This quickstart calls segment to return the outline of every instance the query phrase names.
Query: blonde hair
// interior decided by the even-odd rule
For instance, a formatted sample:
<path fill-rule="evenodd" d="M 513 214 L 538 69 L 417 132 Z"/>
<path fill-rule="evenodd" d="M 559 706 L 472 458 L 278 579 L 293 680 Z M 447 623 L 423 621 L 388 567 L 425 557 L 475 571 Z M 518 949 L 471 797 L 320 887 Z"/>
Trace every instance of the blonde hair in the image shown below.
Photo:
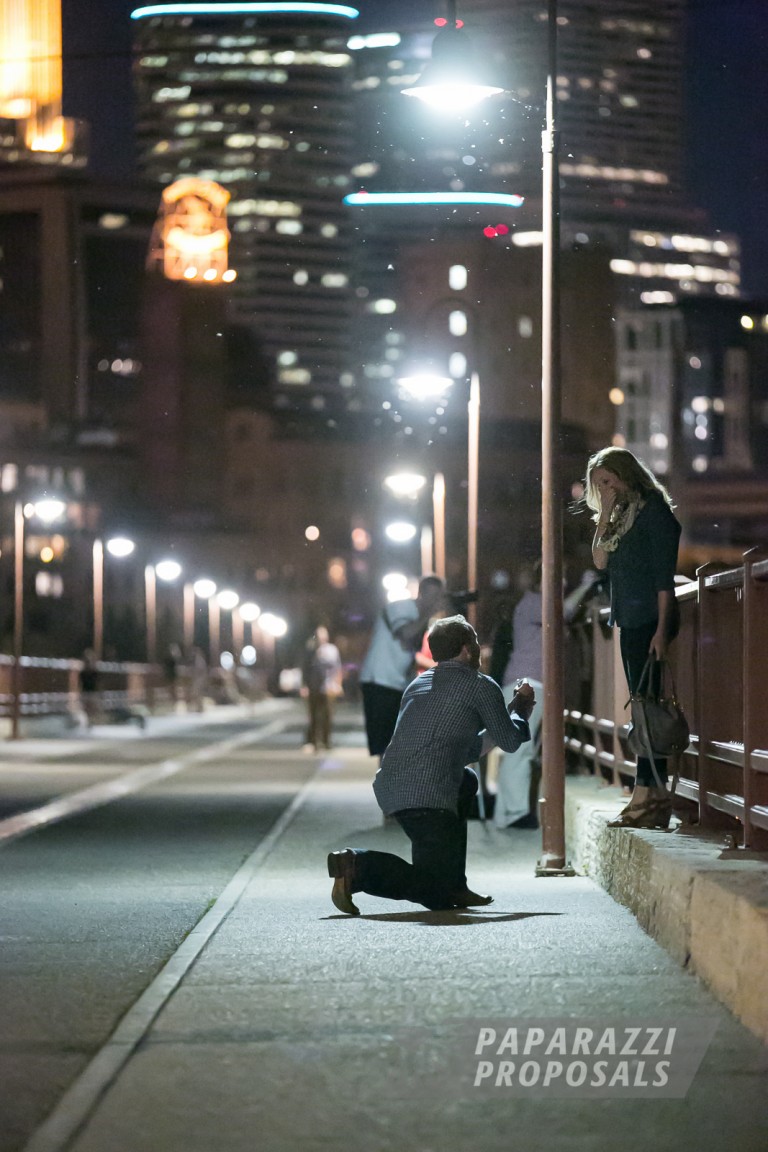
<path fill-rule="evenodd" d="M 642 499 L 654 494 L 660 495 L 672 510 L 675 506 L 668 491 L 655 477 L 649 468 L 631 452 L 624 448 L 609 446 L 595 453 L 589 459 L 586 472 L 584 501 L 594 514 L 592 519 L 598 521 L 601 507 L 599 494 L 592 479 L 595 470 L 599 468 L 611 472 Z"/>

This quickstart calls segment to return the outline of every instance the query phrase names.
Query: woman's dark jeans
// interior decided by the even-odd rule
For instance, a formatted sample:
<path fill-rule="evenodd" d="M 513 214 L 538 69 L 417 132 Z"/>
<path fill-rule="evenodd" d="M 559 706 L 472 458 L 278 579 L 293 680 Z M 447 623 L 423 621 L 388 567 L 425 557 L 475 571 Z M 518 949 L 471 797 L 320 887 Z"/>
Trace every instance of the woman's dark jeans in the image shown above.
<path fill-rule="evenodd" d="M 651 641 L 657 629 L 657 622 L 653 621 L 640 627 L 620 629 L 620 644 L 622 660 L 630 692 L 635 692 L 648 656 Z M 650 758 L 639 755 L 637 761 L 636 784 L 645 787 L 656 787 L 657 783 Z M 655 757 L 654 762 L 661 785 L 667 784 L 667 759 Z M 660 665 L 654 660 L 651 669 L 651 689 L 658 691 L 660 686 Z"/>

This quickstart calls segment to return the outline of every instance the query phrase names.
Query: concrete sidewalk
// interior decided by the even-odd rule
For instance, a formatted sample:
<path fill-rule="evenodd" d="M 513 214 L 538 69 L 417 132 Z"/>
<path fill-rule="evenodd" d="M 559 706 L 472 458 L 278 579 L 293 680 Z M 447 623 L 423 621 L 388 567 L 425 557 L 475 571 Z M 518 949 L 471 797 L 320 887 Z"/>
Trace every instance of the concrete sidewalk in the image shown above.
<path fill-rule="evenodd" d="M 587 878 L 534 879 L 539 833 L 484 831 L 476 822 L 470 826 L 470 884 L 497 897 L 489 909 L 435 914 L 407 905 L 360 896 L 361 918 L 340 917 L 331 904 L 324 856 L 344 844 L 408 852 L 399 828 L 383 826 L 371 792 L 372 762 L 359 749 L 346 749 L 323 760 L 313 780 L 121 1024 L 117 1032 L 28 1145 L 28 1152 L 253 1152 L 443 1152 L 574 1149 L 673 1152 L 764 1152 L 768 1145 L 765 1093 L 766 1049 L 639 927 L 633 915 Z M 491 1021 L 564 1020 L 671 1025 L 702 1017 L 718 1027 L 685 1099 L 515 1097 L 503 1089 L 481 1095 L 472 1088 L 473 1056 L 458 1045 L 461 1035 Z"/>

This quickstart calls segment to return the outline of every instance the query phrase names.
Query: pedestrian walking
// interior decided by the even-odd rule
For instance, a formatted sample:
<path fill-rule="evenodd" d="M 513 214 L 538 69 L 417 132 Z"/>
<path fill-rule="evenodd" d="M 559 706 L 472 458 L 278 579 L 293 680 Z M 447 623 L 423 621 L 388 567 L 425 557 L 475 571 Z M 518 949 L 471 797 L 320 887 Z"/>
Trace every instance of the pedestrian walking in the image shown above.
<path fill-rule="evenodd" d="M 81 708 L 88 728 L 92 728 L 99 714 L 99 670 L 95 651 L 89 647 L 83 653 L 81 665 L 78 675 Z"/>
<path fill-rule="evenodd" d="M 327 627 L 319 626 L 307 643 L 302 664 L 302 682 L 301 693 L 307 701 L 308 713 L 308 725 L 304 750 L 313 752 L 318 748 L 330 749 L 331 742 L 333 706 L 337 697 L 342 696 L 342 662 L 337 646 L 331 643 Z"/>
<path fill-rule="evenodd" d="M 459 908 L 489 904 L 493 897 L 470 891 L 466 877 L 467 813 L 478 786 L 477 777 L 467 766 L 495 745 L 511 751 L 530 738 L 528 719 L 535 700 L 530 685 L 521 685 L 507 709 L 501 689 L 491 678 L 480 672 L 480 648 L 474 628 L 460 615 L 438 620 L 429 631 L 429 644 L 436 665 L 417 676 L 404 692 L 393 738 L 385 752 L 372 788 L 384 816 L 393 815 L 411 841 L 412 863 L 390 853 L 348 848 L 328 855 L 328 871 L 333 880 L 332 901 L 340 911 L 353 915 L 360 914 L 351 897 L 358 892 L 421 904 L 432 910 Z"/>
<path fill-rule="evenodd" d="M 360 676 L 367 739 L 370 755 L 381 757 L 392 738 L 403 693 L 411 678 L 415 654 L 420 647 L 429 620 L 442 605 L 445 593 L 443 580 L 436 576 L 426 576 L 420 582 L 416 600 L 407 599 L 388 604 L 380 613 L 375 623 L 370 643 L 362 665 Z"/>
<path fill-rule="evenodd" d="M 625 449 L 610 446 L 594 454 L 588 462 L 584 498 L 596 524 L 592 545 L 594 567 L 609 572 L 612 625 L 619 627 L 622 660 L 630 693 L 635 692 L 649 655 L 661 662 L 680 625 L 674 589 L 681 526 L 673 514 L 674 505 L 668 492 L 642 461 Z M 612 826 L 643 828 L 667 828 L 673 804 L 666 790 L 667 772 L 666 760 L 639 756 L 633 797 Z M 651 689 L 658 689 L 660 665 L 655 663 Z"/>

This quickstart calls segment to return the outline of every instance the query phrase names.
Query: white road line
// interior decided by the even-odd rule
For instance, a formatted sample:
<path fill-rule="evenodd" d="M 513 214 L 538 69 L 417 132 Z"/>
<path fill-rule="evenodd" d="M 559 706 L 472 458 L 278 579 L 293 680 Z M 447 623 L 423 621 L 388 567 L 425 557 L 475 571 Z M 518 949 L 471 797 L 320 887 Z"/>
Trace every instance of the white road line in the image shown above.
<path fill-rule="evenodd" d="M 37 808 L 0 820 L 0 845 L 67 818 L 115 801 L 180 772 L 189 767 L 226 754 L 244 745 L 260 742 L 281 731 L 290 723 L 290 716 L 274 719 L 261 729 L 248 731 L 237 736 L 212 744 L 181 757 L 169 759 L 131 771 L 117 778 L 87 787 L 49 802 Z"/>
<path fill-rule="evenodd" d="M 104 1045 L 62 1097 L 52 1112 L 26 1144 L 23 1152 L 64 1152 L 86 1123 L 89 1117 L 128 1061 L 169 999 L 206 945 L 238 902 L 254 875 L 271 853 L 301 808 L 314 781 L 323 766 L 321 761 L 315 771 L 254 851 L 239 868 L 212 907 L 202 918 L 128 1012 Z"/>

